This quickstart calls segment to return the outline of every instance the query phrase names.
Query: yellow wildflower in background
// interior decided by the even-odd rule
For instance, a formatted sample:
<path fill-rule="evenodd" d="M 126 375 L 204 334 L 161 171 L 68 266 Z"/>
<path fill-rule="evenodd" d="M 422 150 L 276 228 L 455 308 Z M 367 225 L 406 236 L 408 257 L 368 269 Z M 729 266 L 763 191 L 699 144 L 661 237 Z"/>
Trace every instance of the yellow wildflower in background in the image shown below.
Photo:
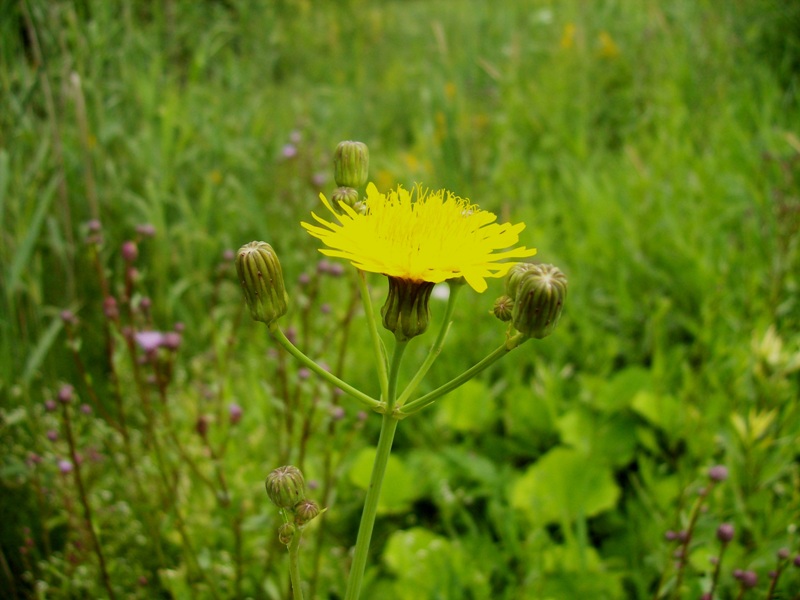
<path fill-rule="evenodd" d="M 533 256 L 537 250 L 523 247 L 513 248 L 525 224 L 497 224 L 495 215 L 446 190 L 431 192 L 417 187 L 411 192 L 399 186 L 387 194 L 380 193 L 371 182 L 367 187 L 366 212 L 360 215 L 348 206 L 340 204 L 341 213 L 334 209 L 324 195 L 320 195 L 322 202 L 335 217 L 335 222 L 329 222 L 312 213 L 319 226 L 306 223 L 301 224 L 311 235 L 323 241 L 328 248 L 319 249 L 324 255 L 348 260 L 359 269 L 409 281 L 437 283 L 462 276 L 475 291 L 482 292 L 487 288 L 486 277 L 503 277 L 514 263 L 501 261 Z"/>
<path fill-rule="evenodd" d="M 610 34 L 605 31 L 601 31 L 598 37 L 599 45 L 599 53 L 602 58 L 612 59 L 617 57 L 621 54 L 619 48 Z"/>

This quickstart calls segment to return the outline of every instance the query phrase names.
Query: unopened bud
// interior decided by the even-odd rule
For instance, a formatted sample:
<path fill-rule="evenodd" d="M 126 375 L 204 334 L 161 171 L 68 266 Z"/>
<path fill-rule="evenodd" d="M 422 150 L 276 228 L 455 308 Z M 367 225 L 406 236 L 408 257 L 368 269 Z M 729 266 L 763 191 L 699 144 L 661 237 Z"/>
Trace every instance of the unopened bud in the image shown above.
<path fill-rule="evenodd" d="M 353 141 L 343 141 L 338 144 L 334 154 L 334 172 L 336 185 L 342 187 L 358 188 L 366 184 L 368 175 L 369 155 L 367 146 L 361 142 Z"/>
<path fill-rule="evenodd" d="M 253 319 L 269 324 L 286 314 L 288 307 L 288 296 L 285 289 L 281 266 L 276 254 L 270 245 L 264 242 L 255 241 L 241 247 L 238 251 L 235 262 L 237 272 L 244 292 L 245 298 Z"/>
<path fill-rule="evenodd" d="M 303 476 L 299 469 L 290 465 L 277 468 L 270 473 L 267 478 L 265 484 L 266 490 L 271 501 L 280 508 L 292 509 L 299 502 L 305 498 L 305 484 Z"/>
<path fill-rule="evenodd" d="M 434 284 L 430 282 L 407 280 L 395 277 L 388 277 L 389 283 L 389 292 L 385 303 L 381 310 L 384 327 L 393 332 L 398 341 L 406 341 L 422 333 L 427 329 L 430 318 L 429 300 Z"/>
<path fill-rule="evenodd" d="M 567 292 L 567 279 L 560 270 L 551 265 L 535 265 L 535 268 L 527 270 L 523 273 L 516 289 L 516 294 L 512 318 L 514 327 L 521 333 L 527 336 L 541 339 L 551 334 L 558 323 Z"/>
<path fill-rule="evenodd" d="M 721 523 L 717 529 L 716 535 L 718 539 L 722 544 L 726 544 L 732 541 L 734 537 L 735 531 L 733 525 L 729 523 Z"/>
<path fill-rule="evenodd" d="M 298 526 L 302 527 L 315 518 L 320 514 L 320 509 L 317 503 L 310 499 L 306 499 L 299 502 L 294 508 L 295 522 Z"/>
<path fill-rule="evenodd" d="M 514 301 L 510 296 L 504 295 L 501 296 L 495 301 L 492 312 L 499 320 L 506 322 L 511 320 L 513 311 Z"/>
<path fill-rule="evenodd" d="M 517 298 L 517 291 L 520 283 L 527 273 L 538 268 L 537 264 L 521 262 L 514 265 L 508 272 L 506 279 L 506 295 L 513 300 Z"/>
<path fill-rule="evenodd" d="M 296 528 L 294 524 L 290 523 L 283 523 L 278 530 L 278 536 L 280 542 L 287 546 L 291 543 L 295 533 Z"/>
<path fill-rule="evenodd" d="M 338 187 L 333 193 L 331 197 L 333 207 L 338 209 L 341 202 L 352 208 L 359 202 L 359 195 L 356 189 L 349 187 Z"/>

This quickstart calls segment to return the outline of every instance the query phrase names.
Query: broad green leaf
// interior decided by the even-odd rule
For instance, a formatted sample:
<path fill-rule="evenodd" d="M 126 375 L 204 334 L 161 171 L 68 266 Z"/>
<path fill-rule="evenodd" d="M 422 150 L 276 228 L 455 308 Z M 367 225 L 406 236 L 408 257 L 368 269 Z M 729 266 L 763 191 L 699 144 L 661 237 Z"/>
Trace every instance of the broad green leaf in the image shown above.
<path fill-rule="evenodd" d="M 636 434 L 636 424 L 633 417 L 628 417 L 623 414 L 615 414 L 612 419 L 607 415 L 597 414 L 585 408 L 579 407 L 570 411 L 558 420 L 558 428 L 563 442 L 567 445 L 580 450 L 596 459 L 606 461 L 609 465 L 619 466 L 627 464 L 633 457 L 637 441 Z"/>
<path fill-rule="evenodd" d="M 387 466 L 377 510 L 382 513 L 402 512 L 408 509 L 410 505 L 420 494 L 415 476 L 397 455 L 390 455 Z M 370 479 L 375 457 L 375 448 L 364 448 L 359 453 L 350 469 L 349 476 L 351 482 L 365 491 L 369 486 Z"/>
<path fill-rule="evenodd" d="M 526 513 L 533 524 L 542 525 L 555 522 L 570 521 L 585 517 L 591 517 L 614 507 L 621 492 L 614 481 L 611 470 L 599 462 L 592 460 L 579 450 L 557 447 L 549 452 L 528 468 L 512 487 L 511 496 L 512 505 Z"/>
<path fill-rule="evenodd" d="M 493 395 L 486 385 L 478 380 L 471 380 L 450 394 L 444 401 L 440 402 L 437 417 L 437 423 L 444 427 L 461 432 L 481 432 L 493 426 L 496 418 L 496 403 Z"/>

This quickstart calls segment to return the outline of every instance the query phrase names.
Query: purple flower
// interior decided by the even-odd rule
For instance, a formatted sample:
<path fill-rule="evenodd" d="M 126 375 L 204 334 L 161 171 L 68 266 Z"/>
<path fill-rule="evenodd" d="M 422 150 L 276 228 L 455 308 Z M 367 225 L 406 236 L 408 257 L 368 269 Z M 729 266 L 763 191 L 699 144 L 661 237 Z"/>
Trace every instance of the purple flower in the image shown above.
<path fill-rule="evenodd" d="M 60 317 L 65 324 L 73 324 L 76 322 L 76 318 L 73 312 L 67 309 L 60 312 Z"/>
<path fill-rule="evenodd" d="M 155 331 L 144 331 L 133 334 L 137 343 L 146 353 L 154 352 L 156 350 L 162 345 L 164 336 L 161 332 Z"/>
<path fill-rule="evenodd" d="M 726 544 L 733 540 L 735 533 L 733 525 L 729 523 L 723 523 L 718 526 L 716 534 L 718 539 L 721 543 Z"/>
<path fill-rule="evenodd" d="M 223 261 L 227 262 L 231 262 L 235 260 L 235 258 L 236 254 L 234 250 L 230 249 L 227 249 L 223 251 Z"/>
<path fill-rule="evenodd" d="M 44 405 L 47 412 L 53 412 L 57 409 L 57 405 L 55 401 L 51 399 L 49 399 L 45 401 Z"/>
<path fill-rule="evenodd" d="M 142 224 L 138 225 L 135 229 L 137 233 L 143 237 L 151 237 L 155 236 L 156 230 L 155 226 L 149 223 L 145 223 L 147 224 Z"/>
<path fill-rule="evenodd" d="M 310 376 L 311 373 L 310 370 L 304 367 L 302 367 L 297 371 L 298 377 L 302 380 L 307 380 Z"/>
<path fill-rule="evenodd" d="M 181 334 L 177 332 L 173 331 L 174 332 L 168 332 L 164 334 L 161 343 L 162 346 L 170 350 L 177 350 L 181 344 L 182 338 Z"/>
<path fill-rule="evenodd" d="M 67 404 L 71 402 L 73 397 L 74 389 L 70 384 L 64 384 L 59 390 L 57 396 L 59 401 L 64 404 Z"/>
<path fill-rule="evenodd" d="M 80 410 L 83 414 L 88 415 L 92 414 L 92 409 L 90 405 L 85 403 L 80 406 Z"/>
<path fill-rule="evenodd" d="M 123 243 L 121 249 L 121 253 L 123 258 L 126 262 L 131 263 L 137 259 L 138 255 L 138 250 L 137 246 L 135 242 L 129 240 Z"/>
<path fill-rule="evenodd" d="M 88 231 L 92 233 L 98 233 L 102 228 L 101 222 L 97 219 L 93 219 L 89 221 L 88 220 L 87 225 Z"/>
<path fill-rule="evenodd" d="M 59 471 L 63 474 L 67 474 L 73 470 L 73 464 L 71 461 L 64 459 L 58 461 L 58 467 Z"/>
<path fill-rule="evenodd" d="M 104 300 L 103 304 L 103 308 L 105 316 L 110 319 L 115 320 L 119 317 L 119 313 L 116 299 L 112 296 L 107 296 Z"/>
<path fill-rule="evenodd" d="M 728 477 L 728 470 L 725 466 L 721 465 L 717 465 L 710 468 L 708 472 L 708 475 L 711 480 L 715 482 L 720 482 L 725 481 Z"/>
<path fill-rule="evenodd" d="M 334 406 L 331 411 L 331 416 L 334 421 L 338 421 L 342 420 L 345 416 L 345 411 L 343 407 L 339 406 Z"/>
<path fill-rule="evenodd" d="M 55 430 L 51 429 L 46 432 L 46 436 L 49 441 L 54 442 L 58 439 L 58 432 Z"/>
<path fill-rule="evenodd" d="M 229 409 L 230 425 L 236 425 L 241 419 L 243 414 L 243 410 L 241 406 L 234 402 L 229 405 Z"/>
<path fill-rule="evenodd" d="M 287 144 L 283 146 L 282 151 L 283 158 L 290 159 L 296 156 L 298 152 L 296 146 L 292 144 Z"/>

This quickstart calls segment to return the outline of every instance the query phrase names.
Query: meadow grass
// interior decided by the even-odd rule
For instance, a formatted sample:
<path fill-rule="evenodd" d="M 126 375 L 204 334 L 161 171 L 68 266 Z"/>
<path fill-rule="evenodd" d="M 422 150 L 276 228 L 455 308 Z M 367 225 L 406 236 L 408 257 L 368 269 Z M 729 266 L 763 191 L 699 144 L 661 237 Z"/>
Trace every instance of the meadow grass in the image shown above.
<path fill-rule="evenodd" d="M 257 0 L 134 2 L 4 0 L 0 5 L 0 261 L 2 272 L 0 323 L 2 582 L 3 597 L 288 598 L 286 553 L 276 539 L 278 516 L 263 492 L 263 478 L 279 464 L 299 461 L 328 511 L 305 541 L 302 574 L 317 597 L 342 597 L 379 420 L 295 367 L 245 311 L 228 252 L 253 239 L 267 240 L 280 255 L 293 304 L 287 320 L 303 349 L 370 394 L 378 391 L 353 275 L 319 264 L 318 243 L 298 227 L 333 189 L 331 155 L 340 139 L 360 139 L 371 148 L 370 178 L 383 190 L 398 183 L 450 189 L 508 220 L 528 223 L 521 242 L 539 249 L 536 260 L 559 265 L 571 282 L 560 327 L 400 427 L 379 517 L 364 598 L 694 598 L 711 589 L 719 523 L 732 522 L 737 534 L 725 550 L 715 598 L 739 597 L 735 568 L 759 573 L 759 583 L 745 597 L 792 597 L 800 587 L 796 525 L 799 512 L 800 274 L 800 138 L 797 93 L 799 10 L 777 0 L 553 2 Z M 503 284 L 496 280 L 485 295 L 462 294 L 446 348 L 421 391 L 430 391 L 503 341 L 506 329 L 488 313 Z M 146 358 L 132 333 L 173 330 L 180 323 L 181 348 Z M 59 462 L 71 459 L 70 434 L 79 448 L 84 494 Z M 73 404 L 46 409 L 66 383 L 75 387 Z M 427 349 L 423 342 L 408 347 L 408 377 Z M 711 485 L 705 472 L 717 463 L 728 468 L 729 479 Z M 127 263 L 119 250 L 125 240 L 137 240 L 139 256 Z M 370 275 L 376 308 L 386 292 L 383 277 Z M 690 532 L 684 555 L 667 531 Z M 110 317 L 105 295 L 118 299 L 119 319 Z M 231 403 L 243 408 L 242 421 L 231 420 Z"/>

